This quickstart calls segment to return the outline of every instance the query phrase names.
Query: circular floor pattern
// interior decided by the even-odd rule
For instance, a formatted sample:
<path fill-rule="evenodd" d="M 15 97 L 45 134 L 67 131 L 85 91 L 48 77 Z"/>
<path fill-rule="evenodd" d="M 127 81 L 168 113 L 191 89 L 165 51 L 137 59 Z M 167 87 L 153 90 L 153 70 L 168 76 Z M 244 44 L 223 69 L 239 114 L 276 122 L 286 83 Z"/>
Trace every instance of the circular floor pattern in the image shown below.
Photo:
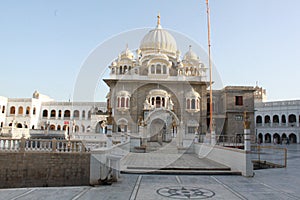
<path fill-rule="evenodd" d="M 193 187 L 187 186 L 186 187 L 182 186 L 169 186 L 171 187 L 166 187 L 158 189 L 157 192 L 158 194 L 162 196 L 171 198 L 176 199 L 207 199 L 212 197 L 216 194 L 214 192 L 207 189 L 197 187 Z"/>

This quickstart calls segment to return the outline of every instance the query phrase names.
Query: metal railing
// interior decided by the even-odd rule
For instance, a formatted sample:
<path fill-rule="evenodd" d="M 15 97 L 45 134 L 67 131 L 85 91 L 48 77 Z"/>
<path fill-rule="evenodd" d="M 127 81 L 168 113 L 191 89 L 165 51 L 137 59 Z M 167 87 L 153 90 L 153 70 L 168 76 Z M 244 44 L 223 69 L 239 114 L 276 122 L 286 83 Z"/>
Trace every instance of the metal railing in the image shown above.
<path fill-rule="evenodd" d="M 225 136 L 219 135 L 221 136 L 216 136 L 217 142 L 218 145 L 225 146 L 243 146 L 244 144 L 244 137 L 243 135 L 231 136 Z"/>
<path fill-rule="evenodd" d="M 256 145 L 251 147 L 252 156 L 252 160 L 254 164 L 254 168 L 260 169 L 265 168 L 286 168 L 287 166 L 287 148 L 282 148 L 280 147 L 270 146 Z"/>

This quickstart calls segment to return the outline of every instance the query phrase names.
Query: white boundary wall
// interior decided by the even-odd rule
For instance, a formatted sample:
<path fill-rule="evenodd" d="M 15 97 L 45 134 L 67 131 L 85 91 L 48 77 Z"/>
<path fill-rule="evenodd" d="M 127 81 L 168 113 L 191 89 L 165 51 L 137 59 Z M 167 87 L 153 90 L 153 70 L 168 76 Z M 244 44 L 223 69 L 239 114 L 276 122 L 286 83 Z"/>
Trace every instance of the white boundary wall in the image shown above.
<path fill-rule="evenodd" d="M 201 158 L 203 158 L 204 157 L 217 162 L 225 165 L 231 168 L 231 170 L 241 172 L 243 176 L 252 177 L 254 174 L 253 170 L 253 166 L 251 158 L 251 152 L 238 149 L 229 148 L 216 145 L 212 146 L 208 144 L 194 144 L 194 150 L 197 155 Z"/>

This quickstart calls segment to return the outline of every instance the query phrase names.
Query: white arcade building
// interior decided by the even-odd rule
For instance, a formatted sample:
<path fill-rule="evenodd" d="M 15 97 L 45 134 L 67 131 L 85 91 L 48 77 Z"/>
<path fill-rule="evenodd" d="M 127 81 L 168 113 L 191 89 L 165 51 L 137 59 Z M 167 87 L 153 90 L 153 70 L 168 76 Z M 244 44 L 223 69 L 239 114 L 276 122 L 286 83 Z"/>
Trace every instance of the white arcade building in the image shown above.
<path fill-rule="evenodd" d="M 33 93 L 32 98 L 12 98 L 0 97 L 0 124 L 1 136 L 16 138 L 20 138 L 23 136 L 26 138 L 47 138 L 68 139 L 68 135 L 72 136 L 72 139 L 81 139 L 83 134 L 84 139 L 97 139 L 97 133 L 105 133 L 106 117 L 106 102 L 58 102 L 45 95 L 43 95 L 36 91 Z"/>

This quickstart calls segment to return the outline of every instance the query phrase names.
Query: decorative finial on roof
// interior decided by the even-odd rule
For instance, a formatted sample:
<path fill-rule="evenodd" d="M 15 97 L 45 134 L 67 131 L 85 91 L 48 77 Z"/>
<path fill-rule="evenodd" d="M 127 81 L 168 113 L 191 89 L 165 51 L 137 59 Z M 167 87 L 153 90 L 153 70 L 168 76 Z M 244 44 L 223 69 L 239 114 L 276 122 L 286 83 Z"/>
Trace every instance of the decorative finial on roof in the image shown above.
<path fill-rule="evenodd" d="M 189 45 L 189 49 L 191 52 L 192 48 L 192 45 Z"/>
<path fill-rule="evenodd" d="M 157 19 L 157 26 L 160 26 L 160 12 L 158 12 Z"/>
<path fill-rule="evenodd" d="M 160 17 L 161 19 L 160 14 L 158 11 L 157 20 L 157 27 L 155 28 L 159 29 L 163 28 L 161 26 L 160 19 Z"/>

